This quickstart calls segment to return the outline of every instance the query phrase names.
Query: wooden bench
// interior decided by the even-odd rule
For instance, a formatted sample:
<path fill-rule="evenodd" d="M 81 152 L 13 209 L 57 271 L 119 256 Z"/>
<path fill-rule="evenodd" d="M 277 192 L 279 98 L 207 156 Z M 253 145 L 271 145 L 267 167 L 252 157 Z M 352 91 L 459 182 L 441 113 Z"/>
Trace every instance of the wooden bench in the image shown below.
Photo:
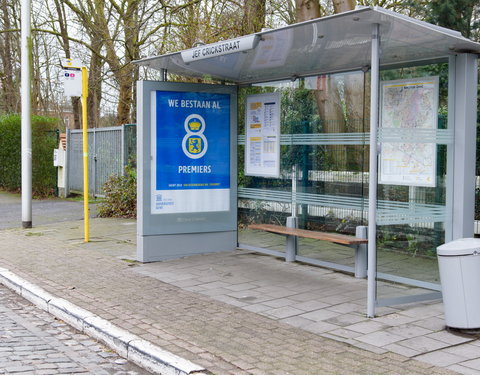
<path fill-rule="evenodd" d="M 355 265 L 354 272 L 356 277 L 362 278 L 366 277 L 367 261 L 366 257 L 367 253 L 366 245 L 368 244 L 368 239 L 360 237 L 366 237 L 366 227 L 357 227 L 357 237 L 341 234 L 308 230 L 294 228 L 271 224 L 250 224 L 248 228 L 255 230 L 260 230 L 272 233 L 287 235 L 286 250 L 286 261 L 292 261 L 296 260 L 297 246 L 297 242 L 296 240 L 298 237 L 309 238 L 348 246 L 355 248 Z"/>

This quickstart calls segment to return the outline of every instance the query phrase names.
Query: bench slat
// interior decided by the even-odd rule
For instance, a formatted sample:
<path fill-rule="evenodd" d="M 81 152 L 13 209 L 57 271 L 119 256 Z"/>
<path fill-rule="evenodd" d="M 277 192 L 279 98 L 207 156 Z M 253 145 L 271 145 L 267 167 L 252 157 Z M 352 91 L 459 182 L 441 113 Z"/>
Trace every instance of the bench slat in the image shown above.
<path fill-rule="evenodd" d="M 252 224 L 248 226 L 250 229 L 261 230 L 274 233 L 309 238 L 337 243 L 345 245 L 351 245 L 368 244 L 368 239 L 362 239 L 347 235 L 315 231 L 285 227 L 283 226 L 271 224 Z"/>

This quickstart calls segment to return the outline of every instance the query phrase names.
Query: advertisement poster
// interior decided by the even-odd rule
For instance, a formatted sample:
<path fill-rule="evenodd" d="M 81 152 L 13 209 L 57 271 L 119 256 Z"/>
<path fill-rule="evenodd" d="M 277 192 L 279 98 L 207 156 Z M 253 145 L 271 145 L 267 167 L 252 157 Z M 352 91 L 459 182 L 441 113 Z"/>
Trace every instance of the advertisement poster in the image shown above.
<path fill-rule="evenodd" d="M 152 214 L 182 213 L 228 211 L 230 207 L 230 95 L 213 93 L 195 92 L 155 91 L 152 95 L 152 203 L 151 210 Z"/>
<path fill-rule="evenodd" d="M 437 129 L 439 86 L 438 77 L 424 77 L 414 79 L 387 81 L 381 83 L 381 125 L 383 134 L 387 137 L 401 139 L 403 135 L 407 140 L 413 134 L 421 134 L 418 132 Z M 379 183 L 415 186 L 427 186 L 434 187 L 436 179 L 436 142 L 418 142 L 425 137 L 419 137 L 408 142 L 383 142 L 380 157 L 380 164 Z"/>
<path fill-rule="evenodd" d="M 280 171 L 280 97 L 279 93 L 272 93 L 268 94 L 248 95 L 246 102 L 246 122 L 245 127 L 246 131 L 245 154 L 245 175 L 268 177 L 279 177 Z"/>

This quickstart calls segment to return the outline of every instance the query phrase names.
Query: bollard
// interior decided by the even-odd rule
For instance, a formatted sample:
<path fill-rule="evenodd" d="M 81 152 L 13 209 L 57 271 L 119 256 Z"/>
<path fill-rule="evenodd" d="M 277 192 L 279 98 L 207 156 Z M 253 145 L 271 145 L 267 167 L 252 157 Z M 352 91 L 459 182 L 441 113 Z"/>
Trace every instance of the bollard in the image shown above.
<path fill-rule="evenodd" d="M 366 278 L 367 274 L 367 244 L 361 244 L 356 246 L 355 253 L 355 278 Z M 356 226 L 356 238 L 364 239 L 368 238 L 368 226 Z"/>
<path fill-rule="evenodd" d="M 286 235 L 286 242 L 285 261 L 288 262 L 292 262 L 296 260 L 296 258 L 298 243 L 297 236 Z M 292 217 L 287 217 L 286 227 L 289 228 L 298 228 L 298 217 L 290 216 Z"/>

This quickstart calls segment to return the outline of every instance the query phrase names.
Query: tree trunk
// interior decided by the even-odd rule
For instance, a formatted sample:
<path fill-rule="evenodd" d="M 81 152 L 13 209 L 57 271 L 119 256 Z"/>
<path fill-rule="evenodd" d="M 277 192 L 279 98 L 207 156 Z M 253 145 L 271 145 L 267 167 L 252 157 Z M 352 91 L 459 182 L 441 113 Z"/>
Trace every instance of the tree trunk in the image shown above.
<path fill-rule="evenodd" d="M 19 95 L 18 86 L 14 84 L 15 79 L 14 62 L 14 55 L 12 41 L 14 33 L 7 32 L 2 35 L 2 40 L 0 44 L 0 58 L 2 62 L 3 69 L 1 89 L 3 93 L 2 97 L 3 109 L 6 113 L 18 112 Z M 5 30 L 12 30 L 11 18 L 8 9 L 8 0 L 1 0 L 1 7 L 3 26 Z"/>
<path fill-rule="evenodd" d="M 322 128 L 324 133 L 344 133 L 346 130 L 346 124 L 342 106 L 342 101 L 340 96 L 338 76 L 332 75 L 327 75 L 319 78 L 323 82 L 320 89 L 315 92 L 320 119 L 322 119 Z M 334 170 L 345 170 L 347 163 L 347 149 L 345 145 L 326 146 L 326 159 L 327 165 L 324 167 Z"/>
<path fill-rule="evenodd" d="M 266 0 L 245 0 L 243 9 L 244 11 L 242 19 L 242 29 L 241 31 L 242 35 L 250 34 L 261 31 L 265 24 Z"/>
<path fill-rule="evenodd" d="M 345 132 L 345 122 L 337 80 L 332 74 L 327 76 L 319 77 L 320 89 L 315 92 L 319 115 L 322 121 L 324 133 L 338 133 Z M 320 17 L 320 7 L 318 1 L 308 0 L 296 0 L 296 6 L 297 22 L 301 22 Z M 342 145 L 327 146 L 326 167 L 335 170 L 344 170 L 346 165 L 346 147 Z"/>
<path fill-rule="evenodd" d="M 318 0 L 296 0 L 296 21 L 301 22 L 321 17 L 320 16 L 320 5 Z"/>
<path fill-rule="evenodd" d="M 100 119 L 100 104 L 102 96 L 102 75 L 103 59 L 97 53 L 92 53 L 90 59 L 90 63 L 88 81 L 88 95 L 87 99 L 88 113 L 88 124 L 90 128 L 95 128 L 99 127 Z M 99 51 L 103 48 L 103 41 L 94 35 L 91 35 L 92 50 Z"/>
<path fill-rule="evenodd" d="M 354 10 L 356 5 L 356 0 L 332 0 L 334 8 L 334 13 L 336 14 L 352 10 Z"/>
<path fill-rule="evenodd" d="M 366 87 L 365 74 L 362 72 L 355 72 L 346 75 L 344 80 L 345 100 L 347 123 L 347 127 L 346 131 L 350 133 L 366 132 L 366 109 L 365 102 L 366 98 L 365 93 Z M 356 145 L 354 146 L 347 146 L 347 169 L 355 171 L 362 171 L 365 160 L 363 153 L 363 147 Z"/>
<path fill-rule="evenodd" d="M 364 131 L 365 111 L 365 95 L 364 91 L 365 85 L 363 72 L 346 74 L 344 78 L 344 95 L 347 122 L 345 131 L 351 133 Z M 364 161 L 363 148 L 360 146 L 346 146 L 346 167 L 350 170 L 361 171 Z M 339 13 L 355 10 L 356 0 L 333 0 L 333 4 L 335 13 Z"/>

